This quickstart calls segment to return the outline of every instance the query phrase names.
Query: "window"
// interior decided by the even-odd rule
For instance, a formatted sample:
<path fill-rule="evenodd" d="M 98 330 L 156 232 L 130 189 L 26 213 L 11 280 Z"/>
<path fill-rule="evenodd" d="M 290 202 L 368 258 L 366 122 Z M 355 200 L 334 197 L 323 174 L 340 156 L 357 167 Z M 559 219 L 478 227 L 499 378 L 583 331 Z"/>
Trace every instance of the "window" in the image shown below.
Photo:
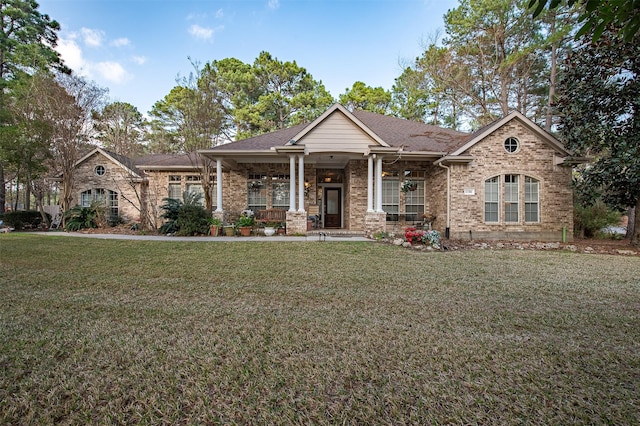
<path fill-rule="evenodd" d="M 181 179 L 181 175 L 170 175 L 168 178 L 169 182 L 168 187 L 168 198 L 178 200 L 182 200 Z"/>
<path fill-rule="evenodd" d="M 500 193 L 504 201 L 504 215 L 502 219 L 507 224 L 521 223 L 521 211 L 520 194 L 524 193 L 524 223 L 540 223 L 539 181 L 533 178 L 528 176 L 508 174 L 491 178 L 485 181 L 485 222 L 493 223 L 497 223 L 501 221 L 501 213 L 499 209 Z M 524 182 L 523 188 L 520 187 L 521 182 Z M 502 181 L 503 186 L 499 187 Z"/>
<path fill-rule="evenodd" d="M 485 222 L 499 222 L 499 211 L 498 207 L 499 199 L 499 177 L 495 177 L 485 181 Z"/>
<path fill-rule="evenodd" d="M 416 221 L 422 218 L 424 213 L 425 195 L 425 190 L 424 181 L 414 181 L 417 185 L 416 190 L 407 192 L 405 194 L 405 205 L 406 221 Z"/>
<path fill-rule="evenodd" d="M 382 180 L 382 208 L 387 213 L 386 220 L 389 221 L 399 221 L 399 197 L 400 189 L 399 181 L 395 179 Z"/>
<path fill-rule="evenodd" d="M 266 174 L 258 173 L 251 173 L 248 177 L 247 187 L 248 199 L 247 201 L 248 209 L 253 211 L 255 213 L 259 210 L 267 209 L 267 192 L 265 182 L 267 178 Z"/>
<path fill-rule="evenodd" d="M 289 209 L 290 193 L 290 182 L 277 182 L 272 184 L 272 207 L 275 208 L 287 210 Z"/>
<path fill-rule="evenodd" d="M 95 167 L 94 172 L 96 176 L 103 176 L 106 172 L 105 166 L 99 165 Z"/>
<path fill-rule="evenodd" d="M 83 207 L 90 207 L 92 203 L 103 203 L 103 205 L 107 207 L 109 215 L 112 217 L 117 217 L 119 213 L 118 210 L 118 193 L 114 191 L 108 190 L 101 188 L 96 188 L 85 191 L 80 194 L 80 205 Z"/>
<path fill-rule="evenodd" d="M 525 222 L 539 222 L 539 181 L 530 177 L 525 176 Z"/>
<path fill-rule="evenodd" d="M 505 140 L 504 145 L 505 150 L 509 153 L 514 153 L 518 150 L 519 146 L 519 140 L 513 137 L 510 137 Z"/>
<path fill-rule="evenodd" d="M 519 218 L 519 196 L 518 175 L 505 175 L 504 180 L 505 184 L 504 189 L 505 215 L 505 222 L 518 222 Z"/>
<path fill-rule="evenodd" d="M 185 187 L 185 192 L 189 193 L 194 195 L 199 194 L 200 196 L 198 203 L 199 205 L 203 206 L 204 204 L 204 191 L 203 187 L 201 183 L 188 183 Z"/>

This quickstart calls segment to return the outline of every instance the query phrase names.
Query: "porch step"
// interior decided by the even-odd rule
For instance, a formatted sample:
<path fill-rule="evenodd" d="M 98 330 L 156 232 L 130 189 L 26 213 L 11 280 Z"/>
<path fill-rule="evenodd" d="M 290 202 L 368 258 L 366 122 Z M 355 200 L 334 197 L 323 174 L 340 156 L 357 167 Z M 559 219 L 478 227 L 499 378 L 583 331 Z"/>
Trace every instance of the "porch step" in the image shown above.
<path fill-rule="evenodd" d="M 365 233 L 362 231 L 355 231 L 340 229 L 317 229 L 313 230 L 307 231 L 307 237 L 316 236 L 321 236 L 321 235 L 329 237 L 364 237 Z"/>

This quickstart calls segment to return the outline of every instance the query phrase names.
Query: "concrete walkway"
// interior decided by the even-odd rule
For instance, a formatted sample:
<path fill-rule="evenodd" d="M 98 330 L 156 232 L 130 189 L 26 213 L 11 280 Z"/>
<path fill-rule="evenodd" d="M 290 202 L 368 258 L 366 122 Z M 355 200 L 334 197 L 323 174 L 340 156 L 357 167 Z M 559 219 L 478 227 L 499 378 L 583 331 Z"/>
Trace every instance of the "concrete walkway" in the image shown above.
<path fill-rule="evenodd" d="M 370 242 L 374 240 L 359 236 L 332 235 L 320 236 L 273 236 L 269 237 L 261 236 L 239 237 L 212 237 L 208 236 L 198 237 L 189 237 L 154 235 L 136 235 L 114 234 L 89 234 L 74 232 L 53 231 L 51 232 L 34 232 L 29 234 L 48 236 L 80 237 L 84 238 L 105 239 L 131 240 L 152 241 L 171 241 L 194 242 L 326 242 L 337 242 L 341 241 L 354 242 Z"/>

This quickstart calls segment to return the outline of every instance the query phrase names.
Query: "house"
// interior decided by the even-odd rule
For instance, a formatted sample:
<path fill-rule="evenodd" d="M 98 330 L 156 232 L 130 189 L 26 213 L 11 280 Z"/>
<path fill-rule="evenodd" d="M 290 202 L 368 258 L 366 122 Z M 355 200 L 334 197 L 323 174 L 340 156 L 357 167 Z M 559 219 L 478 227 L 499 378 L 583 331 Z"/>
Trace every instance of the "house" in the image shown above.
<path fill-rule="evenodd" d="M 371 235 L 379 231 L 400 232 L 407 226 L 431 226 L 450 238 L 550 240 L 561 240 L 564 229 L 571 235 L 573 215 L 570 154 L 559 141 L 516 111 L 471 134 L 363 111 L 350 112 L 337 103 L 312 122 L 200 151 L 201 158 L 210 161 L 214 215 L 224 219 L 243 210 L 281 209 L 286 211 L 287 233 L 306 233 L 311 223 L 322 229 L 338 229 Z M 81 202 L 87 199 L 86 191 L 93 191 L 117 206 L 121 216 L 156 213 L 163 197 L 179 197 L 184 190 L 202 191 L 198 162 L 186 155 L 150 156 L 133 161 L 113 155 L 99 148 L 78 163 L 77 176 L 92 175 L 92 179 L 75 189 Z M 104 176 L 111 175 L 112 179 L 99 181 L 100 164 L 104 167 Z"/>

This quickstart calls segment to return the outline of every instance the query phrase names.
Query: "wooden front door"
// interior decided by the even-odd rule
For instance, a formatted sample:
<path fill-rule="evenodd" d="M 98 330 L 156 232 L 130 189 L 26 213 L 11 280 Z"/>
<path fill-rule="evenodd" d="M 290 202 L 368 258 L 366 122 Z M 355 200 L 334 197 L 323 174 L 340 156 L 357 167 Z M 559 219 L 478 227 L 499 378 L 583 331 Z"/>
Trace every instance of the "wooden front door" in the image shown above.
<path fill-rule="evenodd" d="M 341 201 L 341 188 L 325 188 L 324 197 L 324 228 L 340 228 L 342 220 L 341 214 L 342 210 Z"/>

